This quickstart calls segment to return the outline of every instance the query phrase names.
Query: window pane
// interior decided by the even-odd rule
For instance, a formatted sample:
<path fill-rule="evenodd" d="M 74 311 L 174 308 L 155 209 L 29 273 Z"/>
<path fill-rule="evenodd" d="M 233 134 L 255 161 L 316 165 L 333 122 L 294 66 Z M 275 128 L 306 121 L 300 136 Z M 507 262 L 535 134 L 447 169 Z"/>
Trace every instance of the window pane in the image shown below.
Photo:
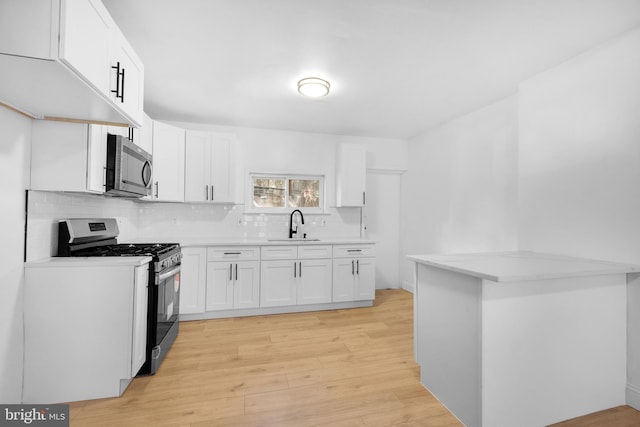
<path fill-rule="evenodd" d="M 320 185 L 320 180 L 289 179 L 289 207 L 319 207 Z"/>
<path fill-rule="evenodd" d="M 285 207 L 285 178 L 253 177 L 253 207 Z"/>

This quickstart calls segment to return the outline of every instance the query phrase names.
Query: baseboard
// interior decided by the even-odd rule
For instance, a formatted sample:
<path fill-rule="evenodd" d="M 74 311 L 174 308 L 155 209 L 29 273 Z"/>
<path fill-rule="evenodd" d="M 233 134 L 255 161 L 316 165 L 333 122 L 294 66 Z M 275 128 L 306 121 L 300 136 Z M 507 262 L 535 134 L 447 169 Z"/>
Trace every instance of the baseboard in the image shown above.
<path fill-rule="evenodd" d="M 215 319 L 237 317 L 254 316 L 317 311 L 355 308 L 370 307 L 374 304 L 374 300 L 360 300 L 362 301 L 339 302 L 333 303 L 307 304 L 291 306 L 266 307 L 247 309 L 240 309 L 209 311 L 203 313 L 183 314 L 179 314 L 179 321 L 185 321 Z"/>
<path fill-rule="evenodd" d="M 407 281 L 403 281 L 402 284 L 402 289 L 412 293 L 415 293 L 415 284 Z"/>
<path fill-rule="evenodd" d="M 630 384 L 627 384 L 626 389 L 626 404 L 636 409 L 636 410 L 640 410 L 640 388 Z"/>

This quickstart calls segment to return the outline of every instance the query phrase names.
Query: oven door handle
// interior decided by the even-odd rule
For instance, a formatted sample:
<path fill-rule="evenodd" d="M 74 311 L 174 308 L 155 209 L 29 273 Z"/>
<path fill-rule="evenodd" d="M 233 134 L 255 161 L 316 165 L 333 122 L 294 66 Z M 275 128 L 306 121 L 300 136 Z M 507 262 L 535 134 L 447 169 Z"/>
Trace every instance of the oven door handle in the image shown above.
<path fill-rule="evenodd" d="M 158 283 L 159 283 L 176 274 L 180 272 L 181 268 L 181 267 L 180 263 L 178 265 L 163 273 L 159 274 L 158 279 Z"/>

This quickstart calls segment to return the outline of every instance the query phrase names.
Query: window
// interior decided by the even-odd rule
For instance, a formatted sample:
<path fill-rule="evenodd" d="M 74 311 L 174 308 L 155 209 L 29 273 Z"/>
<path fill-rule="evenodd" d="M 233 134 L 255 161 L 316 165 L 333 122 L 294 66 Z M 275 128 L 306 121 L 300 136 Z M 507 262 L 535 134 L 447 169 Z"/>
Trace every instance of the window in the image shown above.
<path fill-rule="evenodd" d="M 250 190 L 251 202 L 250 209 L 265 212 L 287 212 L 292 209 L 300 208 L 306 211 L 316 211 L 321 212 L 323 207 L 324 185 L 324 177 L 320 176 L 288 175 L 273 175 L 251 174 L 250 178 L 251 186 Z"/>

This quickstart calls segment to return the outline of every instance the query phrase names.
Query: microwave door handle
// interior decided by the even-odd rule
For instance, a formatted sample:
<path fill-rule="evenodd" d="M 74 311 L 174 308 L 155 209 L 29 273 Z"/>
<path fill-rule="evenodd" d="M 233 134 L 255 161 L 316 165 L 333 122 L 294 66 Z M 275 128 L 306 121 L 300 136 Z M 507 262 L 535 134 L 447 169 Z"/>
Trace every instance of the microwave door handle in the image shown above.
<path fill-rule="evenodd" d="M 152 167 L 149 161 L 145 161 L 145 162 L 142 169 L 141 174 L 142 181 L 145 188 L 148 187 L 151 181 L 152 175 Z"/>

